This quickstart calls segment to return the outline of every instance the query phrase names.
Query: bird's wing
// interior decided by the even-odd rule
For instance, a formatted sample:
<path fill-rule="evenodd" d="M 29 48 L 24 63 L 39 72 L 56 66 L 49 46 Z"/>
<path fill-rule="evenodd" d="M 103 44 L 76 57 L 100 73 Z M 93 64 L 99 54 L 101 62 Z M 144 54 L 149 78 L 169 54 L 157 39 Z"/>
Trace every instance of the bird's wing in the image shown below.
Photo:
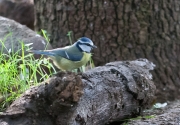
<path fill-rule="evenodd" d="M 29 52 L 35 53 L 36 54 L 40 54 L 50 56 L 55 56 L 55 53 L 54 53 L 50 51 L 35 50 L 30 50 Z"/>
<path fill-rule="evenodd" d="M 72 61 L 81 61 L 82 57 L 83 57 L 83 53 L 78 50 L 75 49 L 77 48 L 66 48 L 64 49 L 59 49 L 53 52 L 53 54 L 54 52 L 56 56 L 57 55 Z"/>

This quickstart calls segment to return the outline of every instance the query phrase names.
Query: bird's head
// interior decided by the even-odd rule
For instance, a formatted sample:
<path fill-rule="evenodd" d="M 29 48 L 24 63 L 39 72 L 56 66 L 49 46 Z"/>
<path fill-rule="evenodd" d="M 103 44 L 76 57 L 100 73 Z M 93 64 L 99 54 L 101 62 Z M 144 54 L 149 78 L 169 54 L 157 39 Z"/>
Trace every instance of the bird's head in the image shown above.
<path fill-rule="evenodd" d="M 97 48 L 91 40 L 92 39 L 90 39 L 86 37 L 82 37 L 79 39 L 78 40 L 75 44 L 81 51 L 85 52 L 90 53 L 93 48 Z"/>

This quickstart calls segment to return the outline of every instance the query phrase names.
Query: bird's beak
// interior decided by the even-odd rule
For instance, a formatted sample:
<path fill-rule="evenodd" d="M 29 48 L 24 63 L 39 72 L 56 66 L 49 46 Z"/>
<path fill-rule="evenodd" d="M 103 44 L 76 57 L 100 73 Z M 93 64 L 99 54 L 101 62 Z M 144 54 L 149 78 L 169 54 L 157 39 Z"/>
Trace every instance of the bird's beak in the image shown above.
<path fill-rule="evenodd" d="M 97 46 L 93 45 L 92 48 L 97 48 Z"/>

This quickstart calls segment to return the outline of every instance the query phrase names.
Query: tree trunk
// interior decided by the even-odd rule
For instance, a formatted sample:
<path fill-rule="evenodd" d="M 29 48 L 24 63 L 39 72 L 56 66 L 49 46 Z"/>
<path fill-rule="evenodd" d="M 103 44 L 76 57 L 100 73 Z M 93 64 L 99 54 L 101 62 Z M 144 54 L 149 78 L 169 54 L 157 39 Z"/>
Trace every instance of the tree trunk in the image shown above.
<path fill-rule="evenodd" d="M 60 1 L 56 0 L 39 0 L 35 0 L 36 16 L 37 23 L 36 26 L 38 30 L 43 29 L 47 30 L 50 35 L 51 33 L 51 40 L 54 48 L 61 47 L 70 44 L 66 35 L 68 31 L 73 31 L 73 36 L 75 40 L 82 36 L 90 37 L 98 47 L 94 52 L 93 58 L 96 65 L 101 65 L 111 61 L 120 60 L 130 60 L 140 58 L 146 58 L 153 62 L 157 65 L 156 70 L 152 73 L 155 77 L 154 81 L 158 89 L 157 92 L 158 101 L 172 100 L 176 98 L 180 98 L 180 92 L 178 88 L 180 87 L 180 65 L 179 67 L 180 59 L 180 43 L 179 45 L 180 37 L 180 1 L 176 0 L 162 1 L 164 0 L 111 0 L 113 1 L 103 0 L 65 0 Z"/>
<path fill-rule="evenodd" d="M 109 63 L 104 66 L 95 68 L 86 72 L 81 75 L 77 75 L 70 72 L 66 73 L 62 72 L 53 77 L 49 80 L 43 83 L 39 86 L 33 87 L 27 91 L 8 108 L 4 113 L 0 114 L 0 124 L 15 125 L 13 124 L 32 125 L 85 125 L 103 125 L 110 122 L 119 121 L 131 117 L 138 115 L 142 110 L 151 106 L 155 92 L 155 87 L 152 81 L 152 76 L 149 72 L 149 70 L 153 70 L 154 64 L 145 59 L 140 59 L 135 61 L 115 62 Z"/>

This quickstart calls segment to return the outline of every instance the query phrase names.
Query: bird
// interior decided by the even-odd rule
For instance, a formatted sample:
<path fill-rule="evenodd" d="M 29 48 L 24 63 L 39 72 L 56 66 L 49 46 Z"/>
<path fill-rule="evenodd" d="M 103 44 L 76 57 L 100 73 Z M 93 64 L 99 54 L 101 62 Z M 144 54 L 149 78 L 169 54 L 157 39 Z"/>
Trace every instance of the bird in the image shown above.
<path fill-rule="evenodd" d="M 48 56 L 53 62 L 55 66 L 61 70 L 66 71 L 71 71 L 80 67 L 83 65 L 85 65 L 90 59 L 92 55 L 91 51 L 92 51 L 93 48 L 97 48 L 92 41 L 92 40 L 86 37 L 82 37 L 79 39 L 73 44 L 72 45 L 61 48 L 59 48 L 48 50 L 31 50 L 30 52 L 34 53 L 35 54 L 39 54 Z"/>

